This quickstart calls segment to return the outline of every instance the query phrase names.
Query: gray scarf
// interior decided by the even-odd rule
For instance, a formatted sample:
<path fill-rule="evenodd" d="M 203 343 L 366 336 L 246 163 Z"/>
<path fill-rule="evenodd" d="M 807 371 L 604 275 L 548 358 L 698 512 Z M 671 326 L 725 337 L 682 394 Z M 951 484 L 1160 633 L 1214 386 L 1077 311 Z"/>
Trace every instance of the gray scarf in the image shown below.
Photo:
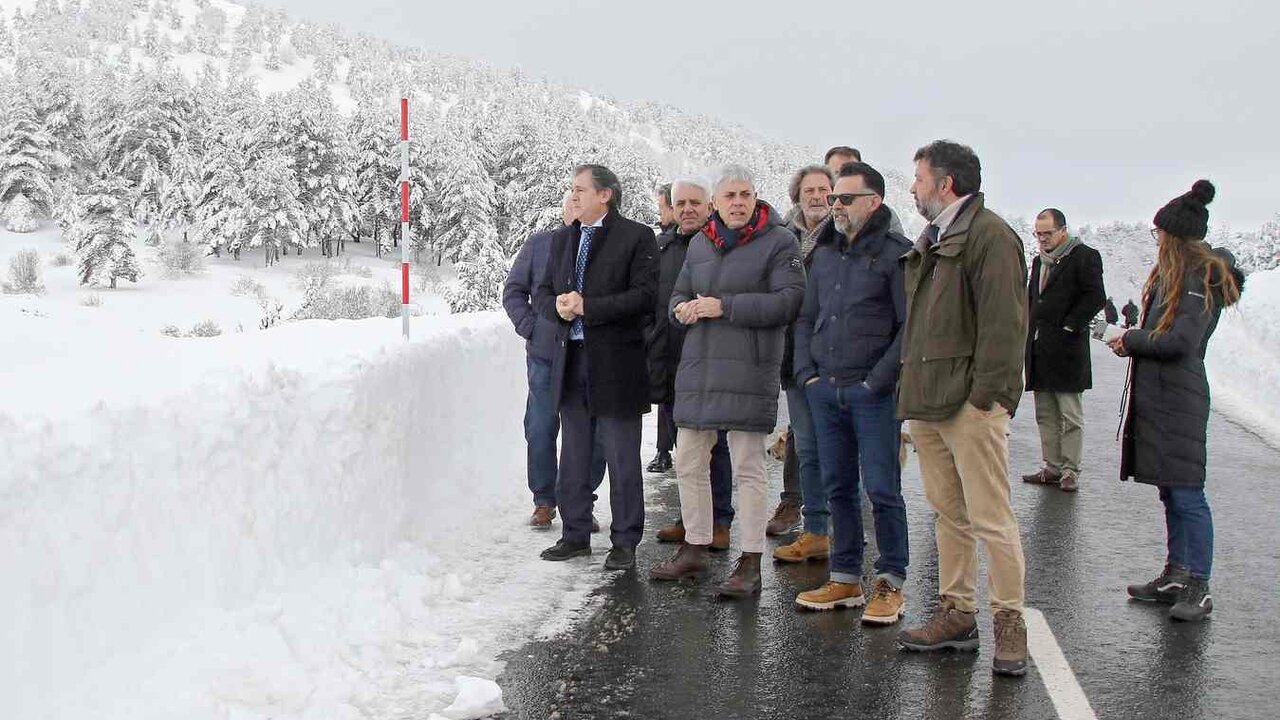
<path fill-rule="evenodd" d="M 1039 282 L 1039 290 L 1043 292 L 1052 269 L 1069 255 L 1071 251 L 1081 244 L 1078 237 L 1072 236 L 1065 242 L 1053 250 L 1046 252 L 1042 250 L 1038 252 L 1041 260 Z"/>

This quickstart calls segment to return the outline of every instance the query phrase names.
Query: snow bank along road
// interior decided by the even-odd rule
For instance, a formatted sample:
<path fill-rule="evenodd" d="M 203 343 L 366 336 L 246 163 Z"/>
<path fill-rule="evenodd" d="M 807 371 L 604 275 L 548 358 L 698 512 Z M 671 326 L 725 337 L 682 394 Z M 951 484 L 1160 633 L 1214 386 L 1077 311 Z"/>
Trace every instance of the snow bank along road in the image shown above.
<path fill-rule="evenodd" d="M 96 336 L 88 329 L 62 354 L 49 353 L 0 378 L 0 718 L 288 718 L 427 717 L 455 701 L 458 676 L 497 677 L 497 652 L 522 642 L 559 613 L 577 607 L 600 573 L 528 560 L 538 543 L 521 523 L 528 511 L 521 426 L 525 390 L 523 345 L 499 314 L 416 318 L 410 344 L 399 338 L 399 321 L 310 322 L 214 339 Z M 53 347 L 40 317 L 7 326 L 9 346 Z M 448 717 L 473 717 L 496 705 L 472 684 Z"/>

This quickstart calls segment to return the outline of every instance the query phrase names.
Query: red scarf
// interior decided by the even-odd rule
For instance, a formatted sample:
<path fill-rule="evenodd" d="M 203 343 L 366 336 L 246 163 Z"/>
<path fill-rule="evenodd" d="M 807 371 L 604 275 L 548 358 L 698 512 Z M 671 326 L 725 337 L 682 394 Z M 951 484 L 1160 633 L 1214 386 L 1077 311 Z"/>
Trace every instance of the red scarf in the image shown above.
<path fill-rule="evenodd" d="M 737 238 L 732 247 L 744 245 L 749 242 L 756 232 L 766 227 L 770 218 L 770 206 L 760 201 L 746 226 L 737 231 Z M 726 239 L 725 234 L 727 230 L 723 225 L 718 213 L 714 213 L 702 231 L 718 249 L 724 250 L 726 246 Z"/>

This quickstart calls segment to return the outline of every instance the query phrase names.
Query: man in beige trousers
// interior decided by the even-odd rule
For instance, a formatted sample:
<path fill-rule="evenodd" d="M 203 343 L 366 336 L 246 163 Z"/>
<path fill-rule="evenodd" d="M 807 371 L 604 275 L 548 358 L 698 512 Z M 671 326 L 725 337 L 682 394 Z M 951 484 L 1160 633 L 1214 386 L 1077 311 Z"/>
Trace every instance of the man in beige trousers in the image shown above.
<path fill-rule="evenodd" d="M 939 561 L 940 604 L 928 623 L 901 632 L 898 642 L 908 650 L 927 651 L 949 648 L 977 651 L 979 643 L 976 619 L 977 545 L 981 539 L 987 551 L 990 601 L 994 616 L 996 643 L 993 672 L 1017 677 L 1027 672 L 1026 631 L 1022 616 L 1025 570 L 1019 530 L 1009 497 L 1007 430 L 1022 393 L 1023 352 L 1026 332 L 1026 264 L 1020 239 L 1004 221 L 984 207 L 979 160 L 970 148 L 948 141 L 936 141 L 915 154 L 916 170 L 912 191 L 919 211 L 930 223 L 904 259 L 907 312 L 898 400 L 898 418 L 911 420 L 910 433 L 917 452 L 926 496 L 936 512 L 936 538 Z"/>

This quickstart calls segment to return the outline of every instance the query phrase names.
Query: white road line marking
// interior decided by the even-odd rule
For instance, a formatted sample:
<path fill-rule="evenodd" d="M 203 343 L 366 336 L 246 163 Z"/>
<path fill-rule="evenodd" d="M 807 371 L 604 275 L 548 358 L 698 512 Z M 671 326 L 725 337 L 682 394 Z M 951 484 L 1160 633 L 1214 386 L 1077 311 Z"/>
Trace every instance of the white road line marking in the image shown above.
<path fill-rule="evenodd" d="M 1024 618 L 1027 629 L 1028 648 L 1060 720 L 1098 720 L 1096 715 L 1055 638 L 1044 616 L 1039 610 L 1027 607 L 1024 611 Z"/>

